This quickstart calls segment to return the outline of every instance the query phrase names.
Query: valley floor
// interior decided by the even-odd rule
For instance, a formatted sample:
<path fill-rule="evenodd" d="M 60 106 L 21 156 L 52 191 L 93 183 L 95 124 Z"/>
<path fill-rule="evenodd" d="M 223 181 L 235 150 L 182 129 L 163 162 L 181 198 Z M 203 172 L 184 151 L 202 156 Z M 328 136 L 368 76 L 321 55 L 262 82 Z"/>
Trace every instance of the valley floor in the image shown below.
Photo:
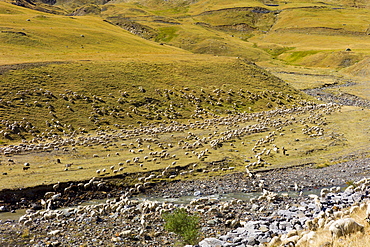
<path fill-rule="evenodd" d="M 184 206 L 192 213 L 200 215 L 202 238 L 219 237 L 225 236 L 237 228 L 251 221 L 271 220 L 276 212 L 282 209 L 306 205 L 306 213 L 314 215 L 317 209 L 310 209 L 312 202 L 306 195 L 312 191 L 326 187 L 339 187 L 343 188 L 365 177 L 370 177 L 370 162 L 368 150 L 355 149 L 338 158 L 337 164 L 319 167 L 313 163 L 287 168 L 267 169 L 251 173 L 239 172 L 207 178 L 169 181 L 155 184 L 141 193 L 140 197 L 148 200 L 142 201 L 137 199 L 136 195 L 128 193 L 130 188 L 119 186 L 100 191 L 81 193 L 69 193 L 58 199 L 60 206 L 67 207 L 74 206 L 66 210 L 48 210 L 42 213 L 29 209 L 21 224 L 16 220 L 8 220 L 3 218 L 0 222 L 0 240 L 1 246 L 174 246 L 178 240 L 175 235 L 164 230 L 164 222 L 161 216 L 161 212 L 170 211 L 177 207 Z M 362 108 L 370 108 L 370 103 L 369 99 L 345 93 L 337 94 L 326 90 L 338 86 L 333 84 L 322 89 L 322 85 L 318 87 L 305 89 L 308 93 L 324 101 Z M 237 193 L 250 193 L 255 192 L 256 197 L 251 200 L 237 198 L 226 202 L 221 200 L 224 194 Z M 42 206 L 39 199 L 20 202 L 12 205 L 7 205 L 7 209 L 16 211 L 22 206 L 38 208 Z M 192 196 L 194 200 L 193 204 L 181 205 L 171 201 L 184 196 Z M 277 194 L 276 199 L 269 201 L 256 199 L 267 191 Z M 93 199 L 106 199 L 106 202 L 88 206 L 77 206 Z M 269 242 L 276 233 L 271 233 L 257 243 Z M 198 198 L 212 196 L 203 203 L 197 203 Z M 165 198 L 168 202 L 151 202 L 156 198 Z M 301 222 L 296 228 L 300 230 L 304 230 L 305 224 Z M 227 246 L 244 246 L 237 243 L 231 243 Z M 360 199 L 368 199 L 368 192 Z M 287 192 L 294 192 L 294 196 L 286 195 Z M 281 234 L 288 229 L 279 229 Z M 349 207 L 350 203 L 340 206 Z"/>
<path fill-rule="evenodd" d="M 98 204 L 94 209 L 92 205 L 88 209 L 80 207 L 62 211 L 54 210 L 55 215 L 48 218 L 39 214 L 30 222 L 22 224 L 17 221 L 7 220 L 0 221 L 1 242 L 3 246 L 173 246 L 177 240 L 174 235 L 165 231 L 163 226 L 164 222 L 160 214 L 161 210 L 169 210 L 181 206 L 186 206 L 191 213 L 200 214 L 203 237 L 219 237 L 234 229 L 244 222 L 261 220 L 270 218 L 278 210 L 294 206 L 310 205 L 311 201 L 306 195 L 311 190 L 326 187 L 349 185 L 358 180 L 370 176 L 370 158 L 361 158 L 319 169 L 308 166 L 276 170 L 259 173 L 253 178 L 247 177 L 241 173 L 227 175 L 209 180 L 181 181 L 155 186 L 144 194 L 149 200 L 152 196 L 165 198 L 196 194 L 201 195 L 193 199 L 216 194 L 220 199 L 224 193 L 256 191 L 256 200 L 264 189 L 276 192 L 280 199 L 269 201 L 230 200 L 225 202 L 213 198 L 202 204 L 193 203 L 186 205 L 179 205 L 175 203 L 167 202 L 156 203 L 151 210 L 143 210 L 145 201 L 138 201 L 134 198 L 125 198 L 125 191 L 120 191 L 107 197 L 106 203 Z M 282 194 L 288 191 L 294 191 L 298 194 L 300 190 L 306 192 L 302 195 L 290 197 Z M 124 201 L 124 205 L 118 211 L 115 205 Z M 220 212 L 216 213 L 209 208 L 223 208 Z M 143 226 L 143 218 L 146 222 Z M 96 213 L 92 213 L 95 209 Z"/>

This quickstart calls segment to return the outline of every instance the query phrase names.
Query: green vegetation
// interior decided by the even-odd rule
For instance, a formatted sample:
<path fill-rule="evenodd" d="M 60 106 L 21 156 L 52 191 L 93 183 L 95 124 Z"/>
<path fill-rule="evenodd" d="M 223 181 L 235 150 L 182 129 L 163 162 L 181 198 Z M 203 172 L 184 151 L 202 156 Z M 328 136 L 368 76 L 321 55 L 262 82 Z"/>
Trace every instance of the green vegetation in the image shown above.
<path fill-rule="evenodd" d="M 160 42 L 170 42 L 174 37 L 179 36 L 175 33 L 178 31 L 178 28 L 174 27 L 161 27 L 160 29 L 159 27 L 160 34 L 158 34 L 155 40 L 155 41 Z"/>
<path fill-rule="evenodd" d="M 164 227 L 168 231 L 174 232 L 175 233 L 182 238 L 184 245 L 190 244 L 191 245 L 198 244 L 200 235 L 200 230 L 199 217 L 191 215 L 187 213 L 186 209 L 182 208 L 178 208 L 172 213 L 166 213 L 162 216 L 166 223 Z"/>
<path fill-rule="evenodd" d="M 285 47 L 275 46 L 271 46 L 269 47 L 262 47 L 260 48 L 264 50 L 268 53 L 274 58 L 276 58 L 280 55 L 287 52 L 287 51 L 292 50 L 295 48 L 293 47 Z M 293 59 L 292 57 L 291 59 Z M 293 55 L 292 56 L 293 58 Z"/>
<path fill-rule="evenodd" d="M 0 112 L 4 118 L 20 121 L 24 118 L 34 126 L 35 134 L 39 134 L 50 128 L 52 118 L 60 124 L 52 129 L 54 134 L 61 134 L 83 128 L 88 131 L 105 126 L 137 124 L 139 122 L 158 121 L 190 118 L 199 107 L 215 114 L 249 111 L 250 107 L 255 111 L 267 109 L 266 105 L 269 101 L 279 96 L 267 96 L 257 100 L 249 99 L 247 95 L 269 90 L 289 94 L 298 101 L 302 99 L 310 99 L 280 80 L 266 73 L 261 69 L 241 59 L 212 57 L 196 58 L 192 56 L 183 56 L 178 59 L 171 59 L 166 56 L 157 56 L 156 60 L 146 59 L 131 59 L 123 62 L 97 62 L 55 63 L 28 69 L 15 69 L 4 72 L 1 78 L 0 90 L 2 97 Z M 190 88 L 193 95 L 200 98 L 200 102 L 190 102 L 178 91 L 186 87 Z M 8 135 L 9 140 L 22 138 L 29 138 L 31 133 L 21 132 Z M 279 101 L 271 102 L 271 107 L 293 104 L 290 100 L 281 98 Z M 246 96 L 235 93 L 232 99 L 226 91 L 238 89 L 246 91 Z M 221 88 L 226 92 L 218 96 L 213 91 L 217 88 Z M 167 114 L 165 110 L 171 107 L 175 110 L 172 114 Z M 173 94 L 166 93 L 168 89 L 173 90 Z M 206 100 L 207 96 L 215 98 L 211 100 Z M 222 104 L 216 104 L 220 99 Z M 239 85 L 237 89 L 232 85 Z M 135 108 L 136 113 L 131 112 Z"/>
<path fill-rule="evenodd" d="M 368 26 L 366 20 L 368 13 L 366 2 L 358 0 L 355 7 L 351 1 L 270 1 L 165 1 L 145 0 L 116 2 L 82 1 L 59 1 L 53 6 L 37 2 L 24 8 L 0 1 L 0 113 L 2 117 L 0 142 L 3 148 L 20 142 L 47 145 L 57 139 L 97 137 L 102 134 L 115 135 L 120 131 L 134 131 L 143 127 L 176 124 L 201 124 L 207 120 L 238 116 L 244 114 L 305 105 L 310 101 L 319 102 L 298 90 L 331 85 L 341 85 L 356 79 L 356 86 L 325 89 L 334 94 L 349 93 L 369 99 L 367 76 L 369 45 L 366 37 Z M 253 163 L 256 155 L 251 149 L 256 142 L 275 130 L 278 136 L 274 145 L 288 147 L 288 155 L 274 154 L 264 158 L 266 164 L 253 169 L 266 169 L 312 163 L 323 166 L 332 164 L 352 153 L 368 151 L 368 110 L 355 107 L 343 107 L 340 112 L 327 113 L 321 112 L 314 116 L 303 114 L 294 117 L 278 116 L 268 121 L 291 122 L 290 127 L 278 128 L 264 119 L 240 123 L 240 128 L 259 123 L 268 124 L 268 130 L 228 141 L 198 159 L 196 154 L 185 155 L 179 142 L 194 138 L 189 132 L 201 139 L 239 128 L 239 126 L 210 126 L 206 129 L 197 129 L 156 135 L 144 134 L 140 138 L 173 145 L 168 150 L 177 156 L 175 169 L 188 172 L 195 163 L 200 170 L 185 174 L 181 179 L 205 178 L 233 171 L 244 171 L 246 163 Z M 121 137 L 108 145 L 90 146 L 86 144 L 74 146 L 77 152 L 34 152 L 11 156 L 18 165 L 10 164 L 7 156 L 1 156 L 0 172 L 8 174 L 2 177 L 1 188 L 18 188 L 53 183 L 57 181 L 82 181 L 97 175 L 95 171 L 137 157 L 121 144 L 135 143 L 138 138 L 128 137 Z M 158 176 L 172 161 L 164 159 L 141 164 L 126 165 L 119 179 L 128 184 L 136 183 L 140 173 L 154 173 Z M 312 136 L 302 133 L 307 126 L 302 123 L 313 116 L 321 120 L 308 123 L 310 127 L 317 125 L 324 129 L 322 136 Z M 214 171 L 209 162 L 227 159 L 227 164 Z M 27 173 L 19 164 L 30 161 L 34 164 Z M 258 148 L 258 152 L 274 148 L 269 144 Z M 164 148 L 144 142 L 158 152 Z M 66 172 L 64 164 L 74 163 Z M 153 181 L 172 180 L 168 176 Z M 15 120 L 19 126 L 12 129 Z M 108 173 L 99 176 L 116 176 Z M 92 158 L 95 153 L 100 158 Z M 55 162 L 59 157 L 61 164 Z"/>
<path fill-rule="evenodd" d="M 287 62 L 288 60 L 288 62 L 293 64 L 302 59 L 306 57 L 307 56 L 313 55 L 319 52 L 315 51 L 295 51 L 290 54 L 289 58 L 285 59 Z"/>
<path fill-rule="evenodd" d="M 233 172 L 244 172 L 246 165 L 251 171 L 273 169 L 308 164 L 321 168 L 344 161 L 369 156 L 369 127 L 370 111 L 367 107 L 344 106 L 339 109 L 320 109 L 304 112 L 297 110 L 321 102 L 305 94 L 300 90 L 326 87 L 323 92 L 338 96 L 357 96 L 370 101 L 369 81 L 370 29 L 368 21 L 370 3 L 366 0 L 276 0 L 272 1 L 250 0 L 128 0 L 115 2 L 99 0 L 58 0 L 52 6 L 40 0 L 0 0 L 0 143 L 2 152 L 0 158 L 0 189 L 17 189 L 59 182 L 86 181 L 92 177 L 109 178 L 116 186 L 143 185 L 146 177 L 152 177 L 149 183 L 165 182 L 181 179 L 205 179 Z M 163 214 L 167 230 L 179 235 L 183 244 L 195 244 L 199 239 L 200 217 L 187 214 L 186 209 L 177 209 L 171 214 Z M 332 246 L 352 245 L 366 246 L 369 227 L 364 235 L 343 241 Z M 32 237 L 28 231 L 18 232 L 25 241 Z M 276 109 L 293 112 L 273 115 Z M 25 149 L 6 153 L 14 147 Z M 323 233 L 323 243 L 331 238 Z M 358 216 L 363 220 L 363 211 Z"/>

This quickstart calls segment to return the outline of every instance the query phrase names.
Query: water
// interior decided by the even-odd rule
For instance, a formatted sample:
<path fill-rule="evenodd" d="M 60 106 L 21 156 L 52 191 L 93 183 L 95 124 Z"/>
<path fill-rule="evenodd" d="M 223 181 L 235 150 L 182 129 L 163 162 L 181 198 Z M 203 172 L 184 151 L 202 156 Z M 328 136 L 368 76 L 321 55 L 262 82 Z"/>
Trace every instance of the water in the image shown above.
<path fill-rule="evenodd" d="M 143 195 L 139 195 L 132 198 L 134 200 L 144 201 L 145 200 L 164 202 L 179 204 L 188 204 L 193 200 L 199 198 L 205 198 L 216 199 L 220 201 L 227 201 L 235 199 L 238 200 L 248 201 L 252 198 L 260 196 L 263 193 L 259 192 L 252 192 L 248 193 L 240 192 L 235 192 L 231 193 L 223 194 L 192 196 L 184 196 L 175 198 L 155 197 L 150 197 Z M 287 191 L 277 193 L 279 194 L 285 194 L 290 197 L 295 198 L 302 194 L 302 196 L 306 196 L 312 194 L 319 195 L 321 190 L 324 188 L 331 188 L 329 187 L 321 187 L 315 189 L 305 190 L 301 192 L 295 191 Z M 21 216 L 25 214 L 26 209 L 19 209 L 14 213 L 8 212 L 4 212 L 0 213 L 0 220 L 4 221 L 7 220 L 18 220 Z M 81 203 L 79 206 L 95 205 L 106 202 L 106 199 L 102 199 L 98 200 L 92 200 Z M 77 206 L 72 207 L 59 208 L 58 210 L 64 211 Z M 342 189 L 347 185 L 339 185 Z"/>
<path fill-rule="evenodd" d="M 199 198 L 203 198 L 216 199 L 220 201 L 239 200 L 248 201 L 252 198 L 261 196 L 262 192 L 251 192 L 247 193 L 241 192 L 235 192 L 231 193 L 223 194 L 192 196 L 185 196 L 173 198 L 155 197 L 149 197 L 144 195 L 140 195 L 133 198 L 141 201 L 147 200 L 154 201 L 165 202 L 169 202 L 177 204 L 188 204 L 193 200 Z M 330 187 L 322 187 L 314 189 L 306 190 L 301 192 L 295 191 L 285 191 L 277 193 L 279 194 L 284 194 L 292 198 L 295 198 L 299 196 L 307 196 L 311 194 L 320 195 L 321 190 L 324 188 L 332 188 Z M 345 185 L 338 187 L 344 188 Z"/>
<path fill-rule="evenodd" d="M 1 212 L 0 215 L 0 219 L 1 221 L 12 220 L 20 220 L 18 219 L 26 213 L 26 209 L 17 209 L 15 213 L 7 212 Z"/>

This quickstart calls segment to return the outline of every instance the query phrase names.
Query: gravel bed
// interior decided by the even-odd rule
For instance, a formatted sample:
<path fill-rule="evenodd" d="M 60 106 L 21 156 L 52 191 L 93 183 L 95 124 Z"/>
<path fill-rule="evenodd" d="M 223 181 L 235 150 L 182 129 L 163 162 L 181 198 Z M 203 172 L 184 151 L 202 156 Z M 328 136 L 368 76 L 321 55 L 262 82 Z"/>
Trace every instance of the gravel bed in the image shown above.
<path fill-rule="evenodd" d="M 221 194 L 237 192 L 252 192 L 261 191 L 264 189 L 277 192 L 297 190 L 308 190 L 316 188 L 334 186 L 340 186 L 352 181 L 357 180 L 370 175 L 370 157 L 358 160 L 350 161 L 322 168 L 316 168 L 312 165 L 309 166 L 274 170 L 259 173 L 252 179 L 245 173 L 239 173 L 229 174 L 221 177 L 217 177 L 201 180 L 177 181 L 165 184 L 158 184 L 145 192 L 149 196 L 160 196 L 171 197 L 190 196 L 196 194 L 208 195 L 215 194 Z"/>
<path fill-rule="evenodd" d="M 260 200 L 230 200 L 226 202 L 215 199 L 208 199 L 202 204 L 196 203 L 184 205 L 168 202 L 158 202 L 149 207 L 148 201 L 140 201 L 123 195 L 111 198 L 97 206 L 77 207 L 62 211 L 58 210 L 38 211 L 28 210 L 27 217 L 22 218 L 21 223 L 13 220 L 0 220 L 0 238 L 1 246 L 162 246 L 173 246 L 178 240 L 175 235 L 164 230 L 164 222 L 161 216 L 162 212 L 171 211 L 178 207 L 185 206 L 191 214 L 200 214 L 202 238 L 217 239 L 228 234 L 239 227 L 244 222 L 257 221 L 271 216 L 273 212 L 296 205 L 307 205 L 307 209 L 314 210 L 311 206 L 311 199 L 305 196 L 289 197 L 280 192 L 288 190 L 307 190 L 318 187 L 324 187 L 343 184 L 370 176 L 370 158 L 364 158 L 319 169 L 311 167 L 292 168 L 269 171 L 257 174 L 254 178 L 250 178 L 244 173 L 236 173 L 201 181 L 180 181 L 164 184 L 159 184 L 146 191 L 146 196 L 176 197 L 196 194 L 200 196 L 236 192 L 248 192 L 268 190 L 277 192 L 278 198 L 272 201 Z M 304 225 L 300 223 L 299 227 L 303 229 Z M 315 215 L 310 211 L 308 215 Z M 271 235 L 266 240 L 275 235 Z"/>

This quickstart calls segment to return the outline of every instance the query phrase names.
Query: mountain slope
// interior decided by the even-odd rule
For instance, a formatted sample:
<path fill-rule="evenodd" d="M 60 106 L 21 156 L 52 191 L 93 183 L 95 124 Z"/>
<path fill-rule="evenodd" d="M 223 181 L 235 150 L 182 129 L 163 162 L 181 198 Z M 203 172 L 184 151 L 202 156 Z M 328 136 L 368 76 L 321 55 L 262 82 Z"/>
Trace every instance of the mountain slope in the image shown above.
<path fill-rule="evenodd" d="M 46 61 L 54 61 L 90 59 L 117 60 L 127 56 L 135 56 L 141 54 L 188 54 L 187 52 L 173 47 L 164 46 L 157 43 L 145 40 L 130 33 L 97 17 L 89 16 L 74 17 L 68 16 L 53 15 L 18 7 L 4 2 L 0 2 L 0 7 L 2 11 L 0 14 L 1 22 L 0 33 L 0 64 L 5 64 L 25 62 Z"/>

